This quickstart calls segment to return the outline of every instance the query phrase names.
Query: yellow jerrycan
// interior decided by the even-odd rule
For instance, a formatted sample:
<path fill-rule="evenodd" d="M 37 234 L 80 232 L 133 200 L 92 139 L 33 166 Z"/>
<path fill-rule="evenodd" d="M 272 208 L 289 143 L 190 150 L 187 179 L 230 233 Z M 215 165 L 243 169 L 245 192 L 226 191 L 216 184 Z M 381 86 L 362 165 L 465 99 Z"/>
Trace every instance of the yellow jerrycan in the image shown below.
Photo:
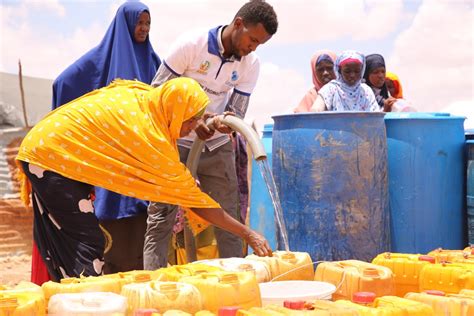
<path fill-rule="evenodd" d="M 112 315 L 125 315 L 127 304 L 126 299 L 119 294 L 107 292 L 86 292 L 82 293 L 67 293 L 55 294 L 50 298 L 48 306 L 48 315 L 54 315 L 81 316 Z"/>
<path fill-rule="evenodd" d="M 20 290 L 4 290 L 0 292 L 0 316 L 24 316 L 37 315 L 41 316 L 46 315 L 46 307 L 45 300 L 43 295 L 36 292 L 23 292 Z"/>
<path fill-rule="evenodd" d="M 373 292 L 377 296 L 391 295 L 394 293 L 393 278 L 392 272 L 389 268 L 357 260 L 344 260 L 346 261 L 323 262 L 318 265 L 316 269 L 315 276 L 315 281 L 321 281 L 330 283 L 336 286 L 336 292 L 332 295 L 333 300 L 344 299 L 351 299 L 354 293 L 359 292 Z"/>
<path fill-rule="evenodd" d="M 420 316 L 430 316 L 434 314 L 432 307 L 426 304 L 395 296 L 383 296 L 375 299 L 374 305 L 376 308 L 393 310 L 397 313 L 392 315 Z"/>
<path fill-rule="evenodd" d="M 194 262 L 193 264 L 202 264 L 211 266 L 215 266 L 220 268 L 224 271 L 233 272 L 253 272 L 256 277 L 258 283 L 271 281 L 271 273 L 267 263 L 262 261 L 252 260 L 247 259 L 243 258 L 223 258 L 221 259 L 214 259 L 202 260 Z"/>
<path fill-rule="evenodd" d="M 444 292 L 435 290 L 430 291 L 426 291 L 421 293 L 406 293 L 405 298 L 416 301 L 424 303 L 430 305 L 433 309 L 435 315 L 467 316 L 474 315 L 474 300 L 468 297 L 457 296 L 455 297 L 446 296 Z"/>
<path fill-rule="evenodd" d="M 417 292 L 419 288 L 419 280 L 422 267 L 427 264 L 435 263 L 435 257 L 425 255 L 413 254 L 393 253 L 387 252 L 378 255 L 373 259 L 372 263 L 378 265 L 387 267 L 392 271 L 393 275 L 395 295 L 401 297 L 402 297 L 409 292 Z"/>
<path fill-rule="evenodd" d="M 264 262 L 268 265 L 271 274 L 272 280 L 278 281 L 293 280 L 306 280 L 311 281 L 314 277 L 314 270 L 311 258 L 307 252 L 302 252 L 274 251 L 272 257 L 259 257 L 255 255 L 250 255 L 245 258 L 247 259 Z"/>
<path fill-rule="evenodd" d="M 260 290 L 254 274 L 250 272 L 232 272 L 219 271 L 212 273 L 204 273 L 193 276 L 180 278 L 180 282 L 188 283 L 193 285 L 198 289 L 202 296 L 203 302 L 203 308 L 212 312 L 217 313 L 220 307 L 229 306 L 238 306 L 244 309 L 254 307 L 261 307 L 261 299 Z"/>
<path fill-rule="evenodd" d="M 346 306 L 339 305 L 332 301 L 324 300 L 314 300 L 310 302 L 307 303 L 310 303 L 312 308 L 317 311 L 324 311 L 328 313 L 332 316 L 332 315 L 337 316 L 358 316 L 359 314 L 357 308 Z"/>
<path fill-rule="evenodd" d="M 212 266 L 204 264 L 186 264 L 184 265 L 176 265 L 165 268 L 162 268 L 154 271 L 156 276 L 156 280 L 161 281 L 166 281 L 177 282 L 180 278 L 188 276 L 192 276 L 197 275 L 203 273 L 210 273 L 219 271 L 223 271 L 221 267 Z"/>
<path fill-rule="evenodd" d="M 193 314 L 203 309 L 202 298 L 197 288 L 189 284 L 177 282 L 171 282 L 153 281 L 146 283 L 133 283 L 122 286 L 121 295 L 127 298 L 128 308 L 127 307 L 128 314 L 133 316 L 134 312 L 138 309 L 154 308 L 158 310 L 162 313 L 169 310 L 179 310 Z"/>
<path fill-rule="evenodd" d="M 117 281 L 120 285 L 120 287 L 127 284 L 148 282 L 154 280 L 159 276 L 157 272 L 153 271 L 143 270 L 133 270 L 126 272 L 120 272 L 112 274 L 109 274 L 97 277 L 103 279 L 113 279 Z"/>
<path fill-rule="evenodd" d="M 113 279 L 105 279 L 98 277 L 85 277 L 83 278 L 66 278 L 61 280 L 60 283 L 50 281 L 43 283 L 42 287 L 44 295 L 46 301 L 46 305 L 48 305 L 50 297 L 53 295 L 61 293 L 70 293 L 93 292 L 110 292 L 120 294 L 121 287 L 120 283 Z"/>
<path fill-rule="evenodd" d="M 470 264 L 456 263 L 442 263 L 438 264 L 425 265 L 420 272 L 420 285 L 419 290 L 420 292 L 428 290 L 437 290 L 445 292 L 447 294 L 456 294 L 465 289 L 474 289 L 474 265 Z"/>
<path fill-rule="evenodd" d="M 434 257 L 436 259 L 436 263 L 451 262 L 452 262 L 457 259 L 462 259 L 470 255 L 471 255 L 471 250 L 467 251 L 463 250 L 452 250 L 440 248 L 438 248 L 429 252 L 427 255 L 430 256 Z"/>

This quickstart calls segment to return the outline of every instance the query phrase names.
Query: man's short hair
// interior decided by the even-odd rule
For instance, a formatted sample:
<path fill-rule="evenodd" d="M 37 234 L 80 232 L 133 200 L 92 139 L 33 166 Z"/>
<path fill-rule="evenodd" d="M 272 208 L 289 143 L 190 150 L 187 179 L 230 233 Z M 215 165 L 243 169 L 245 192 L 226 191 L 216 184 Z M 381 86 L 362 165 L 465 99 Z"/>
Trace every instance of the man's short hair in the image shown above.
<path fill-rule="evenodd" d="M 276 33 L 278 27 L 278 23 L 276 14 L 272 6 L 263 0 L 251 0 L 241 7 L 237 13 L 234 18 L 241 17 L 244 24 L 248 24 L 255 25 L 261 23 L 268 34 L 272 35 Z"/>

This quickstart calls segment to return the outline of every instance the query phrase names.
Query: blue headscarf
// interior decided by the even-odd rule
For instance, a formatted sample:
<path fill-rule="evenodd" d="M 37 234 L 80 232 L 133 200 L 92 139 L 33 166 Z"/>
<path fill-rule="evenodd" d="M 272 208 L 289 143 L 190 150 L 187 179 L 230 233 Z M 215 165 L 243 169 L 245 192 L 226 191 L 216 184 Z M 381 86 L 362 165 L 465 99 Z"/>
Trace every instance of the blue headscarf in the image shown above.
<path fill-rule="evenodd" d="M 100 44 L 85 54 L 60 74 L 53 83 L 53 101 L 52 108 L 54 109 L 79 97 L 93 90 L 106 86 L 116 78 L 129 79 L 135 79 L 150 84 L 161 62 L 159 58 L 153 49 L 148 36 L 144 43 L 137 43 L 134 39 L 134 31 L 140 15 L 144 11 L 149 12 L 148 6 L 140 2 L 126 2 L 119 7 L 115 16 Z"/>
<path fill-rule="evenodd" d="M 153 49 L 148 36 L 144 43 L 135 43 L 134 36 L 135 27 L 142 12 L 149 12 L 148 7 L 141 2 L 126 2 L 119 7 L 115 16 L 100 44 L 84 55 L 60 74 L 53 83 L 53 109 L 71 101 L 91 91 L 106 86 L 116 78 L 129 79 L 135 79 L 150 84 L 161 62 L 159 58 Z M 125 218 L 146 212 L 148 202 L 115 193 L 96 186 L 95 190 L 96 198 L 94 205 L 96 216 L 101 220 Z"/>

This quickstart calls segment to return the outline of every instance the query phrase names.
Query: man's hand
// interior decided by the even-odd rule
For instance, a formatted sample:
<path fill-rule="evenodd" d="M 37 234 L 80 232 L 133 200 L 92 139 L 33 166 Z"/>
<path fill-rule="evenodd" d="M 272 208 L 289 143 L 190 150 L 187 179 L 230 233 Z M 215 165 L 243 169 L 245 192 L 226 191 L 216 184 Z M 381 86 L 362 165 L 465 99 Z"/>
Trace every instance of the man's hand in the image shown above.
<path fill-rule="evenodd" d="M 215 117 L 213 125 L 214 129 L 220 132 L 221 133 L 227 134 L 232 133 L 232 129 L 222 123 L 220 119 L 216 118 Z M 230 115 L 235 116 L 235 113 L 231 112 L 224 112 L 223 115 L 225 116 Z"/>
<path fill-rule="evenodd" d="M 215 114 L 211 113 L 205 113 L 199 120 L 195 129 L 195 131 L 198 137 L 202 140 L 206 140 L 213 136 L 215 131 L 207 126 L 206 123 L 207 120 L 215 116 Z"/>

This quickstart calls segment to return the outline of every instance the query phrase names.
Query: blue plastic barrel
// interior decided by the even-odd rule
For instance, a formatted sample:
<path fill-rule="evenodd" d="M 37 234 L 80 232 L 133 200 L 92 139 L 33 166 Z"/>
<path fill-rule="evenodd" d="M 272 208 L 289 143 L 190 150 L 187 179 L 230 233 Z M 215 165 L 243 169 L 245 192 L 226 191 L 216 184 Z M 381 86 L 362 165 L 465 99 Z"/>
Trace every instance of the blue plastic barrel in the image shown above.
<path fill-rule="evenodd" d="M 465 217 L 463 213 L 464 145 L 464 131 L 463 126 L 464 118 L 444 114 L 428 113 L 388 113 L 385 118 L 387 134 L 391 228 L 392 251 L 407 253 L 426 253 L 436 248 L 441 247 L 447 249 L 462 249 L 465 245 Z"/>
<path fill-rule="evenodd" d="M 467 194 L 466 198 L 467 210 L 468 232 L 468 238 L 469 244 L 474 245 L 474 140 L 466 140 L 467 152 L 467 171 L 466 182 Z"/>
<path fill-rule="evenodd" d="M 276 225 L 274 211 L 274 207 L 270 195 L 259 168 L 254 159 L 252 162 L 252 171 L 250 191 L 250 216 L 249 223 L 251 228 L 264 236 L 267 240 L 273 250 L 277 250 Z M 265 124 L 263 130 L 262 141 L 270 168 L 272 165 L 272 136 L 273 124 Z M 248 251 L 252 252 L 251 247 Z"/>
<path fill-rule="evenodd" d="M 389 250 L 389 234 L 386 137 L 383 113 L 355 112 L 326 112 L 322 113 L 306 113 L 274 116 L 273 145 L 273 172 L 280 197 L 291 250 L 308 252 L 314 260 L 333 260 L 356 259 L 370 261 L 378 254 Z"/>
<path fill-rule="evenodd" d="M 465 132 L 465 136 L 466 140 L 474 140 L 474 129 L 466 129 Z"/>

